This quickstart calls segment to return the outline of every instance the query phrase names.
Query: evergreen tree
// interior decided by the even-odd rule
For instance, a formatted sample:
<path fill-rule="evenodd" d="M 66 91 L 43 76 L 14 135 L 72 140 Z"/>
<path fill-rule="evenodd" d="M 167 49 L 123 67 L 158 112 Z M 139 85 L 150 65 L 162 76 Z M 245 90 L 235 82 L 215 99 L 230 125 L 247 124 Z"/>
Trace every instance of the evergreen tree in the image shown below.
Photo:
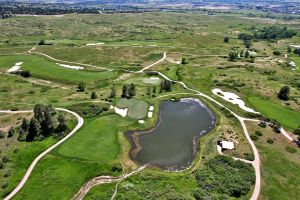
<path fill-rule="evenodd" d="M 116 94 L 116 92 L 115 85 L 113 85 L 111 89 L 111 94 L 110 92 L 109 98 L 115 98 Z"/>
<path fill-rule="evenodd" d="M 29 127 L 29 123 L 27 119 L 25 118 L 23 118 L 21 126 L 21 129 L 26 132 L 27 132 Z"/>
<path fill-rule="evenodd" d="M 35 137 L 39 135 L 40 131 L 39 123 L 37 119 L 36 118 L 32 118 L 29 124 L 28 133 L 26 137 L 26 141 L 33 141 Z"/>
<path fill-rule="evenodd" d="M 156 95 L 156 92 L 157 90 L 155 86 L 153 88 L 152 94 L 153 92 L 153 97 L 157 96 Z"/>
<path fill-rule="evenodd" d="M 91 99 L 95 99 L 99 97 L 97 96 L 96 92 L 93 91 L 91 94 Z"/>
<path fill-rule="evenodd" d="M 65 117 L 64 116 L 60 114 L 58 117 L 58 125 L 56 129 L 57 134 L 58 133 L 61 133 L 67 130 L 67 125 L 65 121 Z"/>
<path fill-rule="evenodd" d="M 8 132 L 8 138 L 13 137 L 15 133 L 15 129 L 12 127 L 11 127 Z"/>
<path fill-rule="evenodd" d="M 34 111 L 34 118 L 40 123 L 44 120 L 44 116 L 45 106 L 41 104 L 37 104 L 36 106 L 35 104 Z"/>
<path fill-rule="evenodd" d="M 86 87 L 86 84 L 83 82 L 79 82 L 78 85 L 78 91 L 80 92 L 84 92 Z"/>
<path fill-rule="evenodd" d="M 289 100 L 290 87 L 288 86 L 283 86 L 280 90 L 278 94 L 278 98 L 285 101 Z"/>
<path fill-rule="evenodd" d="M 151 95 L 151 89 L 152 88 L 148 87 L 146 93 L 146 95 L 150 97 Z"/>
<path fill-rule="evenodd" d="M 136 91 L 135 86 L 133 83 L 131 83 L 128 89 L 128 97 L 130 98 L 136 95 Z"/>
<path fill-rule="evenodd" d="M 45 115 L 44 119 L 41 123 L 40 126 L 41 124 L 41 129 L 42 135 L 46 137 L 47 136 L 51 135 L 53 133 L 54 129 L 55 125 L 54 127 L 54 122 L 52 117 L 51 112 L 47 111 L 43 114 Z"/>
<path fill-rule="evenodd" d="M 127 97 L 127 88 L 128 88 L 126 84 L 124 85 L 123 85 L 121 97 L 123 98 Z"/>

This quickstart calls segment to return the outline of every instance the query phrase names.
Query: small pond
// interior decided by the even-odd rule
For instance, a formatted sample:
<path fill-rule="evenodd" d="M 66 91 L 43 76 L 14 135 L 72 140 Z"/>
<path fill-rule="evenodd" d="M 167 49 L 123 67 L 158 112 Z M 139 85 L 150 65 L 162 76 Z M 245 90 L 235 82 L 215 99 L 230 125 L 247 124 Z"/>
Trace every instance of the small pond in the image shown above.
<path fill-rule="evenodd" d="M 168 170 L 179 170 L 188 167 L 193 161 L 197 152 L 199 138 L 213 129 L 216 122 L 216 118 L 212 111 L 207 106 L 197 99 L 183 99 L 175 102 L 171 101 L 162 101 L 159 108 L 159 121 L 153 129 L 145 131 L 129 131 L 126 135 L 129 140 L 132 144 L 132 148 L 130 154 L 131 158 L 136 162 L 142 165 L 145 164 L 150 164 Z"/>

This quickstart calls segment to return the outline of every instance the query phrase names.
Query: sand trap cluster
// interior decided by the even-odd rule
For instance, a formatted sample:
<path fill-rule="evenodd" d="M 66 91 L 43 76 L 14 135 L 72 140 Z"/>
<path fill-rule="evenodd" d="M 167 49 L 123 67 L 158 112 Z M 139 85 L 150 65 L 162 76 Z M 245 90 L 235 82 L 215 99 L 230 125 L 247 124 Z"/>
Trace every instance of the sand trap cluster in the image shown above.
<path fill-rule="evenodd" d="M 117 107 L 115 107 L 111 105 L 110 108 L 110 109 L 114 109 L 115 113 L 116 113 L 123 117 L 126 117 L 128 112 L 128 108 L 122 109 L 121 109 Z"/>
<path fill-rule="evenodd" d="M 73 69 L 80 70 L 85 69 L 83 67 L 77 66 L 73 66 L 64 64 L 56 63 L 58 65 L 62 67 Z"/>
<path fill-rule="evenodd" d="M 245 106 L 245 102 L 244 101 L 240 99 L 240 97 L 233 93 L 229 92 L 223 92 L 222 90 L 218 89 L 214 89 L 212 90 L 213 94 L 214 94 L 222 98 L 227 101 L 232 102 L 230 103 L 239 105 L 240 108 L 248 112 L 255 113 L 255 114 L 259 114 L 259 112 L 257 112 L 252 109 Z"/>
<path fill-rule="evenodd" d="M 98 42 L 100 43 L 89 43 L 85 45 L 87 46 L 96 46 L 106 44 L 102 42 Z"/>
<path fill-rule="evenodd" d="M 21 66 L 23 63 L 24 62 L 19 62 L 17 63 L 12 67 L 8 70 L 6 71 L 9 73 L 15 72 L 20 70 Z"/>
<path fill-rule="evenodd" d="M 292 47 L 296 48 L 300 48 L 300 45 L 289 45 Z"/>
<path fill-rule="evenodd" d="M 294 71 L 297 66 L 295 62 L 294 61 L 290 61 L 289 64 L 293 69 Z"/>
<path fill-rule="evenodd" d="M 154 106 L 150 106 L 149 108 L 148 117 L 151 118 L 153 117 Z"/>

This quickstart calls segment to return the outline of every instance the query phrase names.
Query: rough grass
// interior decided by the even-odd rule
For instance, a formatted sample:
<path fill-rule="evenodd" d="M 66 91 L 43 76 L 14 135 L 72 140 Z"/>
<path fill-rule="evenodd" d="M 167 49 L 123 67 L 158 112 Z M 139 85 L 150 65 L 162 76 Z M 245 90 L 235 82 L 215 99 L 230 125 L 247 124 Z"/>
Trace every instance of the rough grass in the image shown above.
<path fill-rule="evenodd" d="M 290 142 L 283 136 L 279 134 L 273 132 L 271 128 L 262 128 L 258 126 L 256 122 L 247 122 L 247 127 L 250 133 L 253 133 L 257 130 L 261 131 L 263 134 L 258 141 L 254 141 L 259 151 L 260 157 L 262 164 L 262 185 L 260 197 L 263 200 L 270 200 L 293 199 L 298 199 L 300 194 L 300 188 L 299 190 L 300 180 L 300 152 L 296 145 Z M 293 153 L 288 152 L 285 147 L 293 148 L 297 149 L 297 151 Z M 267 142 L 270 138 L 275 142 L 271 144 Z"/>
<path fill-rule="evenodd" d="M 277 120 L 285 127 L 289 129 L 293 129 L 297 128 L 300 124 L 300 113 L 292 110 L 288 108 L 286 108 L 279 104 L 274 102 L 263 99 L 256 97 L 251 97 L 248 99 L 251 105 L 264 115 L 272 119 L 276 119 Z"/>
<path fill-rule="evenodd" d="M 141 119 L 145 117 L 146 117 L 148 109 L 148 105 L 145 101 L 134 98 L 130 99 L 122 98 L 119 100 L 118 101 L 116 106 L 120 108 L 128 108 L 128 116 L 135 119 Z"/>

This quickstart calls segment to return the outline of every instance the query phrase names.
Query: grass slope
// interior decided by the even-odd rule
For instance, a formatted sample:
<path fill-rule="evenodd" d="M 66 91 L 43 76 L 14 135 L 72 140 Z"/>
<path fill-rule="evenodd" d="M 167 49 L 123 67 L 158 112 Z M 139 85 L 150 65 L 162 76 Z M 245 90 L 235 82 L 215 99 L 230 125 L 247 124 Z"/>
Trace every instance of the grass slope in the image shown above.
<path fill-rule="evenodd" d="M 300 124 L 300 113 L 289 109 L 284 107 L 277 103 L 259 98 L 257 97 L 251 97 L 247 100 L 249 100 L 250 104 L 254 107 L 260 112 L 270 118 L 278 120 L 283 126 L 289 129 L 293 129 L 297 128 Z"/>
<path fill-rule="evenodd" d="M 92 82 L 110 79 L 114 76 L 114 72 L 94 72 L 81 70 L 77 70 L 61 67 L 56 64 L 45 59 L 41 57 L 28 55 L 16 55 L 12 56 L 0 56 L 0 68 L 10 69 L 15 63 L 20 62 L 25 62 L 21 67 L 21 69 L 30 71 L 33 77 L 42 78 L 42 79 L 58 81 L 69 83 L 75 83 L 81 81 L 88 82 Z"/>

